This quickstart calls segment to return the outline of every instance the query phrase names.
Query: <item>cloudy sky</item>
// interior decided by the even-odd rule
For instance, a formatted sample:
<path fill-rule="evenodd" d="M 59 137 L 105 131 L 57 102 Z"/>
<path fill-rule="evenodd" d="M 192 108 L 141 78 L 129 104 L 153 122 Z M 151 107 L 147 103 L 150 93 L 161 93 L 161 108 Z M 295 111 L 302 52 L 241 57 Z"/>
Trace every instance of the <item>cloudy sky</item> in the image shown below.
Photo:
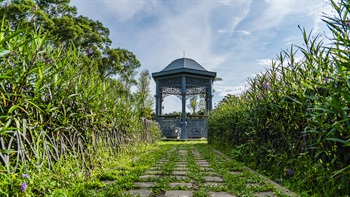
<path fill-rule="evenodd" d="M 327 28 L 321 20 L 321 16 L 324 12 L 328 13 L 330 9 L 328 3 L 321 0 L 71 0 L 71 4 L 77 7 L 78 13 L 95 20 L 99 20 L 109 29 L 113 47 L 124 48 L 134 53 L 143 65 L 140 70 L 147 69 L 152 73 L 160 71 L 175 59 L 183 57 L 185 50 L 185 56 L 195 60 L 209 71 L 214 71 L 224 81 L 214 83 L 214 105 L 220 101 L 226 94 L 237 94 L 245 88 L 247 78 L 251 78 L 269 67 L 269 62 L 283 49 L 288 49 L 291 44 L 302 45 L 302 34 L 298 28 L 298 24 L 307 30 L 323 34 Z M 164 106 L 165 112 L 181 111 L 181 101 L 177 98 L 165 98 Z M 155 94 L 155 84 L 152 79 L 151 90 Z"/>

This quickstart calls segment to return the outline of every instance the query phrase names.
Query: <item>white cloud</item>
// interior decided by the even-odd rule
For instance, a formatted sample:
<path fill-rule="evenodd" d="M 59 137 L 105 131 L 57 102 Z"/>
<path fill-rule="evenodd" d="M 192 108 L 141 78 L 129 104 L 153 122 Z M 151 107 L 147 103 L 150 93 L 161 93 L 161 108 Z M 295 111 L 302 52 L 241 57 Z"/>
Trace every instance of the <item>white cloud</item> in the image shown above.
<path fill-rule="evenodd" d="M 266 67 L 271 67 L 272 63 L 273 60 L 271 59 L 258 59 L 257 61 L 258 65 L 260 65 Z"/>
<path fill-rule="evenodd" d="M 234 31 L 240 34 L 240 39 L 243 40 L 243 37 L 246 36 L 252 35 L 252 33 L 247 31 L 241 30 L 236 30 L 238 31 Z"/>
<path fill-rule="evenodd" d="M 277 26 L 282 22 L 283 22 L 286 16 L 296 10 L 292 9 L 293 5 L 293 1 L 267 1 L 266 3 L 266 7 L 267 8 L 262 11 L 260 16 L 258 16 L 254 22 L 254 26 L 252 26 L 253 31 L 258 31 L 264 29 L 269 29 Z"/>
<path fill-rule="evenodd" d="M 326 27 L 325 23 L 321 20 L 323 16 L 327 16 L 331 17 L 336 15 L 335 14 L 330 4 L 326 2 L 322 2 L 321 4 L 315 6 L 314 9 L 310 10 L 310 14 L 312 15 L 313 19 L 313 27 L 312 29 L 314 34 L 320 33 L 320 30 L 326 30 L 329 32 L 324 32 L 329 35 L 330 33 L 327 28 Z"/>
<path fill-rule="evenodd" d="M 298 41 L 299 41 L 300 36 L 297 36 L 293 35 L 288 37 L 287 37 L 284 39 L 283 40 L 284 44 L 289 46 L 296 43 Z"/>
<path fill-rule="evenodd" d="M 215 87 L 214 87 L 216 92 L 217 92 L 220 97 L 223 97 L 227 95 L 228 94 L 236 95 L 242 93 L 246 88 L 246 84 L 239 84 L 241 85 L 233 86 L 225 86 L 215 85 Z"/>
<path fill-rule="evenodd" d="M 101 3 L 105 5 L 106 10 L 113 13 L 118 19 L 119 20 L 124 21 L 129 20 L 133 18 L 139 14 L 149 14 L 153 15 L 158 13 L 160 12 L 152 12 L 155 10 L 162 10 L 160 2 L 156 0 L 143 0 L 141 1 L 119 0 L 117 1 L 101 1 Z"/>
<path fill-rule="evenodd" d="M 321 0 L 255 0 L 248 0 L 192 1 L 127 0 L 99 0 L 94 1 L 78 0 L 70 0 L 77 6 L 79 13 L 100 21 L 110 30 L 113 47 L 126 48 L 134 53 L 140 61 L 143 69 L 148 69 L 151 73 L 160 71 L 172 61 L 183 56 L 184 49 L 187 57 L 194 59 L 208 70 L 216 72 L 224 81 L 214 83 L 215 94 L 214 102 L 218 102 L 227 94 L 236 94 L 241 92 L 245 87 L 246 78 L 255 76 L 266 68 L 271 66 L 272 59 L 277 54 L 288 44 L 302 40 L 302 36 L 297 28 L 298 24 L 318 32 L 323 31 L 324 27 L 319 17 L 322 12 L 329 12 L 329 10 Z M 171 107 L 176 106 L 180 100 L 175 98 L 174 100 L 164 104 L 166 110 L 173 111 Z M 151 88 L 154 95 L 155 85 L 152 79 Z"/>

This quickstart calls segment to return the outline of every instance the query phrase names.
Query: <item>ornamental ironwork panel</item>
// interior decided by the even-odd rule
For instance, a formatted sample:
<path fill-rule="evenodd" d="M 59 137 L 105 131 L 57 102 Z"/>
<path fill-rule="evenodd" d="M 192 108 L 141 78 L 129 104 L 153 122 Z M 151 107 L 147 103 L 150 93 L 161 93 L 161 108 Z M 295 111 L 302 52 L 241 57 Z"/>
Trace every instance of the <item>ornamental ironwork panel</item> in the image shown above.
<path fill-rule="evenodd" d="M 182 80 L 181 77 L 174 77 L 176 78 L 163 79 L 159 80 L 159 87 L 161 92 L 160 92 L 163 98 L 168 97 L 166 96 L 174 95 L 180 98 L 180 100 L 182 96 L 181 91 Z M 208 79 L 203 79 L 199 78 L 187 77 L 186 80 L 186 95 L 197 95 L 201 94 L 206 93 L 211 84 L 210 85 L 211 81 Z"/>
<path fill-rule="evenodd" d="M 181 98 L 181 88 L 182 82 L 181 77 L 175 77 L 177 78 L 163 79 L 159 80 L 159 87 L 161 91 L 161 93 L 164 99 L 167 96 L 173 95 L 177 96 Z"/>
<path fill-rule="evenodd" d="M 186 88 L 199 87 L 206 87 L 210 86 L 210 80 L 206 79 L 198 78 L 189 77 L 187 78 L 186 79 Z"/>
<path fill-rule="evenodd" d="M 173 119 L 166 118 L 168 119 L 159 119 L 158 122 L 163 135 L 163 136 L 171 138 L 175 138 L 179 136 L 180 136 L 181 132 L 181 120 L 177 118 L 171 118 Z"/>
<path fill-rule="evenodd" d="M 177 77 L 175 78 L 163 79 L 159 80 L 159 86 L 160 88 L 169 87 L 181 88 L 182 80 L 181 82 L 181 77 Z"/>
<path fill-rule="evenodd" d="M 207 92 L 207 88 L 203 87 L 194 87 L 186 89 L 186 95 L 199 95 Z"/>
<path fill-rule="evenodd" d="M 188 137 L 191 138 L 203 137 L 207 138 L 208 134 L 208 119 L 206 118 L 199 118 L 195 119 L 189 118 L 191 119 L 187 119 L 187 129 Z"/>
<path fill-rule="evenodd" d="M 164 87 L 163 89 L 162 87 L 161 93 L 163 97 L 164 98 L 171 95 L 174 95 L 180 98 L 181 100 L 181 86 L 180 88 L 170 87 Z"/>
<path fill-rule="evenodd" d="M 210 80 L 206 79 L 196 78 L 195 78 L 190 77 L 186 78 L 186 95 L 196 95 L 206 93 L 208 88 L 210 87 Z"/>

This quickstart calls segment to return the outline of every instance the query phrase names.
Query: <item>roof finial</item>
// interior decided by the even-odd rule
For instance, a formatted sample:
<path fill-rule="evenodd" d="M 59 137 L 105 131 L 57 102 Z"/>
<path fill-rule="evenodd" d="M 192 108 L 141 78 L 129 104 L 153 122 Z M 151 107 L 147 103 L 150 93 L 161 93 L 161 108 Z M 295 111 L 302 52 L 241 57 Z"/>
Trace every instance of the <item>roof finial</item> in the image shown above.
<path fill-rule="evenodd" d="M 185 50 L 183 50 L 183 58 L 185 58 Z"/>

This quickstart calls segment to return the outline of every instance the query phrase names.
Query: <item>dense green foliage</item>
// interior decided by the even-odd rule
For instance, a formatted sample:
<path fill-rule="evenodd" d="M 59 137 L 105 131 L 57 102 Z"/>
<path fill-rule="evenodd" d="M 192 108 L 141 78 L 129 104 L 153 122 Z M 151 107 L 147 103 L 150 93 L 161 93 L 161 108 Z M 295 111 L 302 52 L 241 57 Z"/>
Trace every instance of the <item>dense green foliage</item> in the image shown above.
<path fill-rule="evenodd" d="M 119 60 L 114 64 L 120 66 L 120 79 L 101 77 L 101 61 L 109 57 L 95 56 L 95 49 L 87 51 L 84 46 L 67 37 L 66 43 L 60 43 L 61 37 L 47 27 L 41 26 L 30 27 L 28 14 L 14 23 L 14 18 L 3 17 L 0 26 L 0 195 L 11 196 L 21 195 L 38 196 L 59 192 L 61 187 L 81 187 L 75 183 L 84 181 L 84 174 L 88 171 L 92 172 L 101 166 L 101 158 L 106 160 L 106 154 L 110 159 L 117 156 L 123 150 L 153 142 L 160 137 L 159 128 L 150 121 L 141 118 L 142 110 L 134 101 L 135 96 L 130 92 L 130 85 L 137 83 L 134 79 L 135 69 L 141 65 L 134 55 L 126 50 L 114 50 L 114 58 Z M 29 1 L 15 1 L 7 8 L 14 8 L 18 6 L 39 6 Z"/>
<path fill-rule="evenodd" d="M 210 143 L 232 149 L 231 153 L 234 157 L 247 162 L 251 166 L 282 182 L 282 184 L 290 187 L 301 194 L 327 196 L 339 196 L 350 193 L 350 111 L 350 68 L 349 35 L 350 29 L 348 12 L 350 11 L 349 1 L 342 1 L 338 3 L 331 1 L 336 16 L 324 16 L 323 20 L 329 28 L 333 35 L 330 39 L 325 36 L 308 34 L 302 29 L 305 45 L 295 50 L 292 46 L 290 50 L 281 52 L 277 59 L 272 63 L 271 68 L 260 74 L 253 79 L 248 79 L 249 87 L 244 93 L 237 96 L 229 95 L 221 102 L 212 114 L 209 121 L 209 137 Z M 298 59 L 301 54 L 302 58 Z"/>
<path fill-rule="evenodd" d="M 13 0 L 4 2 L 0 7 L 0 18 L 5 18 L 10 21 L 11 28 L 24 27 L 37 31 L 40 26 L 46 32 L 50 32 L 48 36 L 52 45 L 67 48 L 73 43 L 75 47 L 79 48 L 83 54 L 89 56 L 86 63 L 89 64 L 89 60 L 93 58 L 98 67 L 98 69 L 102 78 L 111 77 L 118 77 L 125 84 L 135 85 L 135 81 L 133 78 L 136 73 L 135 69 L 141 66 L 133 53 L 125 49 L 117 48 L 110 48 L 111 42 L 109 38 L 109 29 L 103 26 L 102 22 L 89 19 L 88 17 L 77 14 L 77 8 L 69 5 L 70 0 Z"/>
<path fill-rule="evenodd" d="M 150 82 L 151 78 L 148 70 L 143 70 L 140 74 L 140 75 L 137 86 L 137 91 L 135 94 L 138 108 L 140 109 L 140 116 L 143 117 L 150 119 L 152 118 L 151 113 L 152 113 L 153 103 L 153 99 L 151 95 L 150 88 Z"/>

